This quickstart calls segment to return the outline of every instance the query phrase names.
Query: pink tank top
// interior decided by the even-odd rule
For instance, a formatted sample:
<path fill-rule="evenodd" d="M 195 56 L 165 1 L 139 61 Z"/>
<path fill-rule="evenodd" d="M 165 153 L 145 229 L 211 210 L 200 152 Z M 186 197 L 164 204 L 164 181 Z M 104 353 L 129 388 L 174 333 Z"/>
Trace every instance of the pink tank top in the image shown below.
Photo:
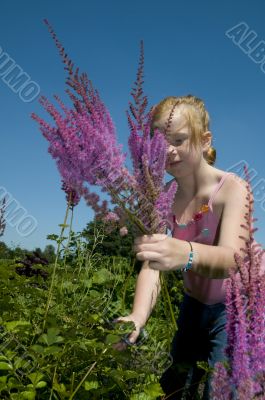
<path fill-rule="evenodd" d="M 169 217 L 172 222 L 172 236 L 178 239 L 191 241 L 209 245 L 213 245 L 216 236 L 219 223 L 219 219 L 214 213 L 212 207 L 213 200 L 223 184 L 226 178 L 231 174 L 236 175 L 232 172 L 228 172 L 223 175 L 220 181 L 215 187 L 211 196 L 208 202 L 209 209 L 208 212 L 202 213 L 202 218 L 193 222 L 189 221 L 185 227 L 179 224 L 172 212 Z M 225 288 L 224 284 L 226 279 L 212 279 L 200 276 L 191 270 L 183 273 L 184 285 L 184 289 L 187 294 L 205 304 L 213 304 L 221 302 L 225 303 Z M 265 252 L 262 259 L 262 270 L 265 270 Z M 239 271 L 237 274 L 238 278 L 240 277 Z"/>

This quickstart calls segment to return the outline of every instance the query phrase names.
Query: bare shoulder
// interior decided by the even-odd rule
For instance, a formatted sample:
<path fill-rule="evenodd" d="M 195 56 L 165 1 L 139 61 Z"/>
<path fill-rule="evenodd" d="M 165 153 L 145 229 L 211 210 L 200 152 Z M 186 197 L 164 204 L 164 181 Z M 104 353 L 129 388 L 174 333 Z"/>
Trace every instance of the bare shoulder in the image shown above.
<path fill-rule="evenodd" d="M 223 184 L 223 190 L 218 191 L 222 193 L 223 209 L 221 217 L 221 225 L 217 245 L 224 247 L 231 248 L 243 257 L 244 253 L 242 246 L 244 246 L 244 242 L 249 239 L 249 232 L 245 226 L 245 222 L 247 210 L 246 209 L 249 205 L 249 199 L 248 195 L 251 191 L 248 185 L 247 181 L 234 174 L 230 174 L 226 178 Z"/>
<path fill-rule="evenodd" d="M 242 196 L 246 197 L 249 191 L 249 187 L 248 182 L 234 173 L 230 173 L 225 180 L 223 184 L 223 190 L 220 192 L 224 195 L 223 196 L 224 203 L 229 201 L 229 199 L 238 197 L 239 196 L 243 197 Z"/>
<path fill-rule="evenodd" d="M 242 178 L 234 173 L 230 173 L 227 179 L 228 185 L 232 186 L 233 185 L 240 185 L 247 189 L 248 182 Z"/>
<path fill-rule="evenodd" d="M 231 173 L 226 179 L 224 183 L 224 187 L 226 188 L 226 191 L 230 191 L 233 187 L 234 190 L 242 190 L 243 192 L 247 190 L 248 190 L 248 185 L 247 181 L 234 173 Z"/>

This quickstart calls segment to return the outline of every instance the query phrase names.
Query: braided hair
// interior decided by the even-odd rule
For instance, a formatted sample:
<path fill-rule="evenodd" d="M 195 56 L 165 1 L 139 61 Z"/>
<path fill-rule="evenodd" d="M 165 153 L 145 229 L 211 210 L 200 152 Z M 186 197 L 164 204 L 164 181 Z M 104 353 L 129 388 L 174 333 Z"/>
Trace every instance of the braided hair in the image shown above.
<path fill-rule="evenodd" d="M 166 132 L 169 127 L 175 108 L 179 106 L 183 106 L 183 112 L 191 129 L 192 134 L 191 137 L 191 144 L 196 147 L 200 142 L 201 136 L 203 132 L 209 130 L 210 118 L 203 101 L 201 99 L 190 94 L 177 97 L 171 96 L 165 98 L 152 108 L 151 115 L 151 125 L 152 129 L 155 128 L 156 121 L 158 121 L 166 112 L 167 114 L 170 110 L 170 114 L 166 128 Z M 213 165 L 216 159 L 216 152 L 215 148 L 211 146 L 208 150 L 204 155 L 205 158 L 208 164 Z"/>

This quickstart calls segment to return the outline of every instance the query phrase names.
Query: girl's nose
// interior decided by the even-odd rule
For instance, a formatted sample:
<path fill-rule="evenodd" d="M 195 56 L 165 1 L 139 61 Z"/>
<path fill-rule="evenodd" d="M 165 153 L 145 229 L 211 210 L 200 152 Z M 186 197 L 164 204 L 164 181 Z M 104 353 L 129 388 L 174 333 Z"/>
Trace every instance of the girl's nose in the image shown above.
<path fill-rule="evenodd" d="M 170 153 L 177 154 L 177 150 L 175 146 L 171 145 L 169 145 L 168 149 L 168 153 Z"/>

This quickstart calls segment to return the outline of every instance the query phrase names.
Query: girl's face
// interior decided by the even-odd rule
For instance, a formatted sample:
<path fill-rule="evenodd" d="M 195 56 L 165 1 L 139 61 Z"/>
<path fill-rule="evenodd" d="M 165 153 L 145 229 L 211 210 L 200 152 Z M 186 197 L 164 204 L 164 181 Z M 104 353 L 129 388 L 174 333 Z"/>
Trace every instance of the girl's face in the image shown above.
<path fill-rule="evenodd" d="M 191 130 L 186 119 L 178 108 L 175 111 L 169 128 L 166 134 L 166 138 L 169 145 L 168 149 L 166 167 L 167 172 L 172 175 L 178 177 L 187 175 L 193 171 L 199 164 L 203 155 L 202 147 L 199 145 L 195 150 L 190 141 L 191 137 Z M 169 115 L 169 113 L 155 123 L 155 127 L 159 129 L 161 132 L 165 132 L 166 125 Z"/>

